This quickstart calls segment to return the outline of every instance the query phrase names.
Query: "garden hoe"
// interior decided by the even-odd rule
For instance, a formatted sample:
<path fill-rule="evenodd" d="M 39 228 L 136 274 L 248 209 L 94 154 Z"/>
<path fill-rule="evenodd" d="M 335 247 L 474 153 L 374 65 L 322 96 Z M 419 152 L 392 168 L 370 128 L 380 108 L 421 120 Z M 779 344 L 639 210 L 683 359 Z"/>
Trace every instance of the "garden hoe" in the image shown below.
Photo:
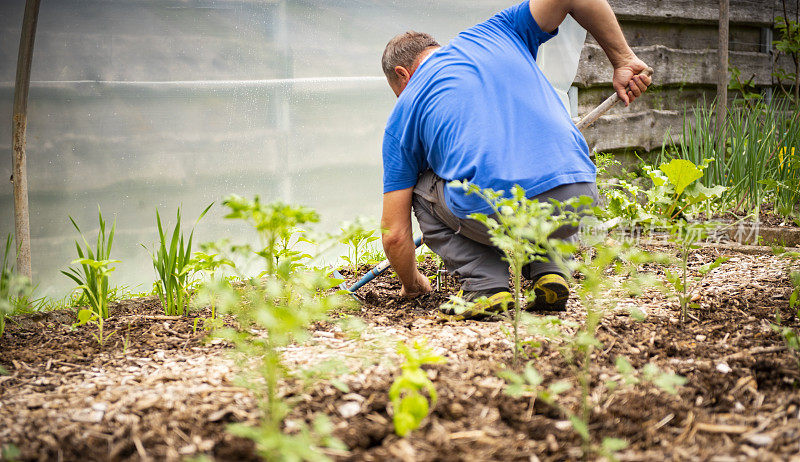
<path fill-rule="evenodd" d="M 590 126 L 615 105 L 622 100 L 616 92 L 598 106 L 580 120 L 576 125 L 578 129 L 582 131 Z M 391 266 L 388 259 L 378 264 L 358 281 L 348 288 L 345 281 L 339 285 L 339 288 L 347 292 L 359 301 L 363 301 L 354 293 L 359 289 L 387 270 Z M 650 77 L 653 75 L 653 69 L 647 68 L 640 74 Z M 336 279 L 346 279 L 335 269 L 332 274 Z M 421 246 L 422 242 L 422 237 L 417 237 L 414 242 L 417 248 Z"/>
<path fill-rule="evenodd" d="M 380 275 L 390 267 L 390 263 L 388 258 L 377 265 L 359 280 L 349 288 L 346 286 L 346 282 L 342 282 L 339 286 L 340 289 L 346 291 L 360 302 L 363 301 L 354 293 L 360 288 Z M 422 244 L 422 237 L 418 237 L 414 239 L 415 248 L 419 248 Z M 332 274 L 336 279 L 346 279 L 335 269 Z"/>

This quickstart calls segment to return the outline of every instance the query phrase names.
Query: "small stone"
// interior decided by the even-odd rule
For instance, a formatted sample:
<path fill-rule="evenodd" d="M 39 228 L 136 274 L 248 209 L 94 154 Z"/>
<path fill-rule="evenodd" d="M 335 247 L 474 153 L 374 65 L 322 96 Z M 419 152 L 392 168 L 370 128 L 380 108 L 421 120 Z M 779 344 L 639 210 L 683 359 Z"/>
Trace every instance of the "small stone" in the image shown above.
<path fill-rule="evenodd" d="M 695 337 L 697 341 L 701 341 L 701 342 L 706 340 L 708 336 L 700 334 Z"/>
<path fill-rule="evenodd" d="M 716 370 L 724 374 L 729 374 L 732 370 L 729 365 L 725 362 L 721 362 L 723 363 L 718 363 L 716 366 Z"/>
<path fill-rule="evenodd" d="M 104 403 L 95 403 L 92 405 L 92 409 L 96 411 L 98 411 L 105 412 L 108 408 L 108 404 Z"/>
<path fill-rule="evenodd" d="M 749 443 L 754 446 L 759 447 L 764 447 L 768 446 L 772 444 L 774 440 L 771 436 L 764 434 L 754 434 L 746 438 Z"/>
<path fill-rule="evenodd" d="M 337 410 L 342 417 L 346 419 L 353 417 L 361 412 L 361 403 L 353 401 L 349 401 L 339 406 Z"/>
<path fill-rule="evenodd" d="M 555 423 L 556 430 L 557 429 L 561 431 L 566 431 L 571 429 L 572 425 L 570 421 L 569 421 L 563 420 L 565 421 L 559 421 Z"/>

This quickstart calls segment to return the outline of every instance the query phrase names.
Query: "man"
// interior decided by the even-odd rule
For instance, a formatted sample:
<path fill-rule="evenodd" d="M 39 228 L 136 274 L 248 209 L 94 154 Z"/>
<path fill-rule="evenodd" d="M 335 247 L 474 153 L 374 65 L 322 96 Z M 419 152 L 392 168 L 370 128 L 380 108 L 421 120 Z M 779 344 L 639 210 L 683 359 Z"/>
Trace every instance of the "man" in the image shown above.
<path fill-rule="evenodd" d="M 638 74 L 648 67 L 630 50 L 607 0 L 531 0 L 510 8 L 465 31 L 443 48 L 428 34 L 409 32 L 396 37 L 387 45 L 381 62 L 391 88 L 399 98 L 386 126 L 383 145 L 384 191 L 382 223 L 384 249 L 402 284 L 401 296 L 414 297 L 432 291 L 428 279 L 418 271 L 414 254 L 411 219 L 412 205 L 427 246 L 441 256 L 448 271 L 460 277 L 465 300 L 476 300 L 509 290 L 508 265 L 491 242 L 484 226 L 467 217 L 472 213 L 491 213 L 490 206 L 476 196 L 466 196 L 462 190 L 446 186 L 451 180 L 467 180 L 481 187 L 507 191 L 516 183 L 524 187 L 529 198 L 565 200 L 585 195 L 596 198 L 596 170 L 589 157 L 588 146 L 560 100 L 535 63 L 538 47 L 559 32 L 557 28 L 569 13 L 596 38 L 614 66 L 613 86 L 626 105 L 645 91 L 651 80 Z M 570 292 L 560 269 L 551 262 L 534 262 L 526 266 L 524 276 L 534 282 L 535 300 L 525 308 L 540 310 L 564 310 Z M 574 228 L 559 238 L 568 238 L 575 233 Z"/>

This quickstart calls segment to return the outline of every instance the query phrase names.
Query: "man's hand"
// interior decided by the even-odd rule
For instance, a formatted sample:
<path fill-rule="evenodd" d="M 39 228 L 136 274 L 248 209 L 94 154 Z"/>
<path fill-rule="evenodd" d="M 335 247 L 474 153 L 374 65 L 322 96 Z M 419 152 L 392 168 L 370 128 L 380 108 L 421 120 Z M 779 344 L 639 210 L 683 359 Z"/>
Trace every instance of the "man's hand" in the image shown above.
<path fill-rule="evenodd" d="M 647 67 L 646 63 L 634 56 L 615 67 L 613 75 L 613 87 L 623 102 L 627 106 L 644 93 L 653 80 L 649 77 L 644 75 L 640 75 Z"/>
<path fill-rule="evenodd" d="M 427 277 L 426 277 L 417 270 L 411 287 L 403 286 L 400 293 L 401 296 L 407 298 L 412 298 L 429 293 L 433 290 Z"/>
<path fill-rule="evenodd" d="M 413 241 L 411 223 L 411 213 L 413 188 L 384 193 L 383 204 L 383 211 L 381 223 L 382 229 L 382 242 L 385 253 L 402 284 L 401 296 L 412 298 L 432 291 L 429 281 L 418 270 L 415 255 L 415 246 Z"/>

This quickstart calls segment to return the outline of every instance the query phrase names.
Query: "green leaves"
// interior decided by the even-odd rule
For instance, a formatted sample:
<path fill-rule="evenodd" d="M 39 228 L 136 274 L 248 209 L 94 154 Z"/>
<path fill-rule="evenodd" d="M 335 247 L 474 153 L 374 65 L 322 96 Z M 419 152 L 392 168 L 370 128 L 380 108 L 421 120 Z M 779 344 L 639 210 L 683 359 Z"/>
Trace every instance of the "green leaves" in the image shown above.
<path fill-rule="evenodd" d="M 350 265 L 354 273 L 357 272 L 358 266 L 362 261 L 366 246 L 380 238 L 376 233 L 375 225 L 371 220 L 361 217 L 357 217 L 355 221 L 343 223 L 340 228 L 339 242 L 348 246 L 348 256 L 343 257 Z"/>
<path fill-rule="evenodd" d="M 698 168 L 690 161 L 682 159 L 674 159 L 668 163 L 660 165 L 659 169 L 665 173 L 669 182 L 675 187 L 675 192 L 678 196 L 692 183 L 703 176 L 702 170 Z"/>
<path fill-rule="evenodd" d="M 657 170 L 647 166 L 645 170 L 655 186 L 646 192 L 648 203 L 646 207 L 646 212 L 653 214 L 655 218 L 670 220 L 688 215 L 693 212 L 693 206 L 703 203 L 719 199 L 726 190 L 724 186 L 707 187 L 696 181 L 703 177 L 703 172 L 714 159 L 707 159 L 699 166 L 686 159 L 673 159 L 668 163 L 661 164 Z"/>
<path fill-rule="evenodd" d="M 171 316 L 183 315 L 187 313 L 189 297 L 187 287 L 191 271 L 195 266 L 190 264 L 194 227 L 205 215 L 214 203 L 205 208 L 197 219 L 186 241 L 181 229 L 181 207 L 177 209 L 176 223 L 170 239 L 166 237 L 158 209 L 156 209 L 159 244 L 155 253 L 151 253 L 154 268 L 158 276 L 155 287 L 158 296 L 166 315 Z M 206 261 L 206 264 L 213 265 L 213 258 L 211 262 Z"/>
<path fill-rule="evenodd" d="M 266 204 L 262 204 L 258 195 L 252 200 L 243 198 L 237 195 L 230 195 L 222 203 L 231 210 L 224 218 L 242 220 L 252 225 L 260 237 L 263 249 L 256 253 L 264 258 L 266 265 L 265 275 L 271 277 L 278 275 L 280 269 L 280 273 L 285 276 L 298 267 L 297 262 L 310 256 L 290 249 L 297 241 L 292 242 L 292 237 L 300 231 L 299 226 L 308 223 L 315 223 L 319 221 L 319 215 L 313 209 L 306 207 L 289 205 L 279 201 Z M 282 268 L 277 268 L 281 259 L 290 261 Z"/>
<path fill-rule="evenodd" d="M 406 359 L 401 366 L 402 373 L 393 383 L 389 391 L 389 397 L 392 402 L 394 411 L 393 420 L 396 434 L 401 437 L 418 428 L 429 412 L 429 407 L 428 399 L 423 396 L 421 392 L 426 391 L 430 399 L 430 405 L 435 405 L 437 398 L 436 390 L 421 366 L 428 364 L 444 363 L 445 359 L 433 353 L 426 345 L 424 341 L 420 342 L 415 340 L 412 347 L 404 343 L 399 343 L 396 351 Z"/>
<path fill-rule="evenodd" d="M 33 287 L 30 280 L 26 277 L 14 274 L 14 266 L 11 254 L 12 244 L 12 235 L 8 233 L 7 237 L 0 275 L 0 338 L 3 334 L 5 325 L 5 317 L 13 313 L 16 306 L 28 298 L 33 293 Z"/>
<path fill-rule="evenodd" d="M 99 230 L 95 248 L 91 247 L 75 221 L 70 216 L 70 221 L 80 234 L 84 244 L 83 249 L 77 239 L 75 242 L 78 258 L 71 262 L 80 266 L 81 271 L 71 267 L 66 271 L 60 272 L 78 284 L 76 288 L 81 290 L 84 297 L 97 315 L 104 319 L 108 317 L 108 299 L 109 289 L 108 274 L 114 270 L 112 264 L 121 262 L 117 260 L 111 260 L 110 256 L 114 238 L 116 223 L 115 219 L 110 230 L 106 234 L 106 223 L 98 206 Z"/>

